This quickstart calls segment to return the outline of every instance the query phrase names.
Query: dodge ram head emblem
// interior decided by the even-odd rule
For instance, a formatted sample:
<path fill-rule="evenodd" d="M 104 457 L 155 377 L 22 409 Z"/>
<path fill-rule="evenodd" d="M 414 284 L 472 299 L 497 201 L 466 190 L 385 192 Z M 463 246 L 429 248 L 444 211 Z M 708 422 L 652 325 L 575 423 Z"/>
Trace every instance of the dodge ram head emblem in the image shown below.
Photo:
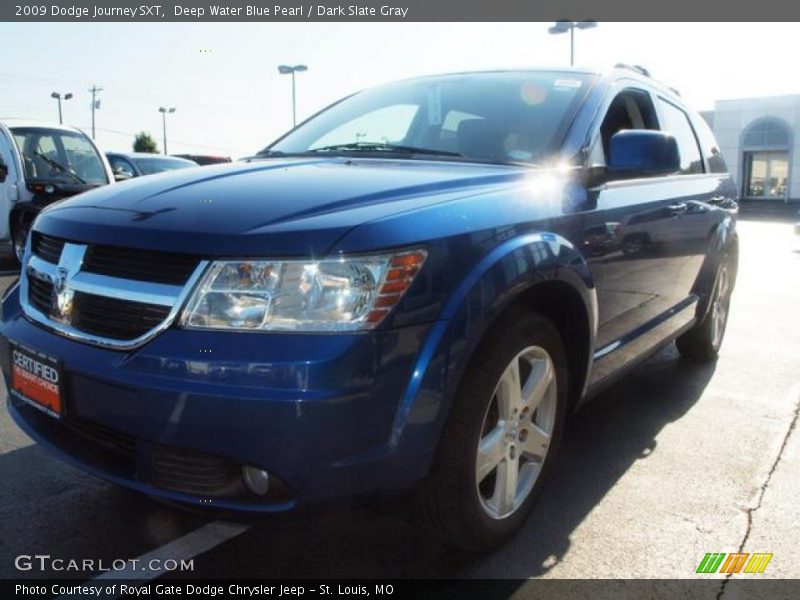
<path fill-rule="evenodd" d="M 74 291 L 68 287 L 68 270 L 63 268 L 59 268 L 54 278 L 51 299 L 51 318 L 57 322 L 69 324 L 73 309 L 73 305 Z"/>

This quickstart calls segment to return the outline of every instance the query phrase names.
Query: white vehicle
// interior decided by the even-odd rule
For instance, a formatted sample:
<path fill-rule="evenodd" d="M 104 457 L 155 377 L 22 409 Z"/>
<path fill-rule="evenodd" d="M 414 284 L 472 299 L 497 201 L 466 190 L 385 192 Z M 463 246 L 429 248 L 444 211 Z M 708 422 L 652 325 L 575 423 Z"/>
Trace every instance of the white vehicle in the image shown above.
<path fill-rule="evenodd" d="M 12 242 L 17 260 L 21 260 L 28 231 L 37 214 L 46 206 L 54 202 L 115 181 L 107 159 L 90 138 L 77 128 L 54 124 L 16 120 L 0 121 L 0 243 Z"/>

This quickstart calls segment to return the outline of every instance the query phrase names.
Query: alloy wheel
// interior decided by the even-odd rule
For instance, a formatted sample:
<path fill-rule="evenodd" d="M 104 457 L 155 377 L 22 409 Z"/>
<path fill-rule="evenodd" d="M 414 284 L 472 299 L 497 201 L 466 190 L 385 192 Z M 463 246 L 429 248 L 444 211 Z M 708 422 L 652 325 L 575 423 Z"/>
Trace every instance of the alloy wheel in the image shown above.
<path fill-rule="evenodd" d="M 509 363 L 499 379 L 485 414 L 476 456 L 476 486 L 481 505 L 485 513 L 493 519 L 503 519 L 515 513 L 530 495 L 540 474 L 549 449 L 556 419 L 557 403 L 557 385 L 553 361 L 547 351 L 537 346 L 530 346 L 518 353 Z"/>
<path fill-rule="evenodd" d="M 720 268 L 717 280 L 716 292 L 711 306 L 712 330 L 711 335 L 713 347 L 718 348 L 720 347 L 725 330 L 728 316 L 730 299 L 730 278 L 728 266 L 723 264 Z"/>

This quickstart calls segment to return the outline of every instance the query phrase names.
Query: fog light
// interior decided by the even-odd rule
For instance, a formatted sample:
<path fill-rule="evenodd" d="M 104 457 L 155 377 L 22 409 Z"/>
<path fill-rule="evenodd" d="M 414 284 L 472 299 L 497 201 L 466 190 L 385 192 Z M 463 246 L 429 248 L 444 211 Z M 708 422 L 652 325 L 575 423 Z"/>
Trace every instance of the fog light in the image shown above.
<path fill-rule="evenodd" d="M 269 490 L 269 473 L 264 470 L 249 466 L 244 466 L 242 469 L 242 474 L 243 480 L 248 490 L 255 495 L 262 496 L 266 495 Z"/>

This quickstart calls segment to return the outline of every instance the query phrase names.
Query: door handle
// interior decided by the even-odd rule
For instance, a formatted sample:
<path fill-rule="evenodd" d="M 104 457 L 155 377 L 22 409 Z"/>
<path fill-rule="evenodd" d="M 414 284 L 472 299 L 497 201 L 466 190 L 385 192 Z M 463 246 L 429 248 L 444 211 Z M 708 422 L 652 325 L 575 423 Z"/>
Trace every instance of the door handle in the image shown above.
<path fill-rule="evenodd" d="M 717 194 L 712 196 L 708 201 L 710 205 L 734 212 L 738 211 L 738 206 L 735 200 L 729 197 L 722 195 Z"/>
<path fill-rule="evenodd" d="M 688 207 L 686 203 L 680 202 L 679 203 L 675 203 L 668 205 L 667 209 L 675 215 L 685 213 Z"/>

